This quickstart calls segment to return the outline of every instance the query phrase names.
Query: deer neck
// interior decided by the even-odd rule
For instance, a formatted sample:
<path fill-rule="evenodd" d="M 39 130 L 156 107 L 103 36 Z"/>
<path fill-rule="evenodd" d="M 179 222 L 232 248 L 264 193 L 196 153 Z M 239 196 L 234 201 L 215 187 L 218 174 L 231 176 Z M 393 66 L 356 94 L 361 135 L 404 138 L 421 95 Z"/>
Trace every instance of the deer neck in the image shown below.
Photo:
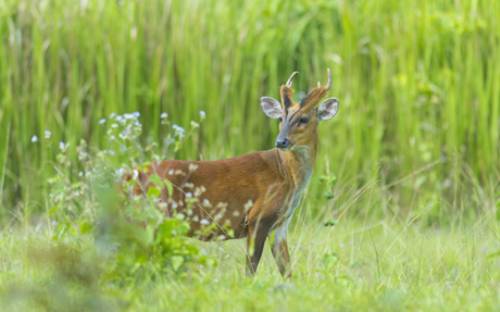
<path fill-rule="evenodd" d="M 285 176 L 292 184 L 296 188 L 302 188 L 306 186 L 312 173 L 314 167 L 317 149 L 317 141 L 315 137 L 308 145 L 295 146 L 288 150 L 277 150 L 279 156 L 281 167 Z"/>

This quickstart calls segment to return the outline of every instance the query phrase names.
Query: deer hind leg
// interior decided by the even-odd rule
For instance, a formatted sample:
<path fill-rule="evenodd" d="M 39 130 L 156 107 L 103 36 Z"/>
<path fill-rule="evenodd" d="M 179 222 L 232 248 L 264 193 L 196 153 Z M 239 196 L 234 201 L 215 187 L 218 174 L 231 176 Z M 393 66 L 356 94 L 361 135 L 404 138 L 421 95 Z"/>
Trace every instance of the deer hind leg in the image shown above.
<path fill-rule="evenodd" d="M 291 272 L 290 259 L 287 242 L 287 234 L 288 222 L 285 222 L 282 226 L 275 230 L 274 239 L 271 246 L 271 250 L 276 263 L 280 272 L 283 277 L 287 278 L 291 278 Z"/>
<path fill-rule="evenodd" d="M 260 219 L 248 224 L 248 228 L 247 237 L 247 252 L 246 271 L 247 275 L 251 276 L 255 274 L 262 254 L 266 239 L 269 233 L 271 226 L 270 220 Z"/>

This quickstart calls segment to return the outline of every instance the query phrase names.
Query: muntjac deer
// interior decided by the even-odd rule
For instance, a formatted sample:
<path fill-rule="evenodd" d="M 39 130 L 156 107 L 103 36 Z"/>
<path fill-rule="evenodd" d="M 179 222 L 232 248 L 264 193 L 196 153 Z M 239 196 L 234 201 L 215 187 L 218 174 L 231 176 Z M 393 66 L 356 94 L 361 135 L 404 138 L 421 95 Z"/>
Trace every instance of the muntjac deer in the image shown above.
<path fill-rule="evenodd" d="M 143 194 L 157 178 L 167 183 L 162 188 L 160 201 L 165 209 L 167 215 L 183 214 L 189 221 L 192 235 L 205 240 L 237 238 L 247 237 L 247 273 L 253 275 L 256 271 L 262 254 L 265 241 L 271 231 L 275 231 L 274 240 L 271 247 L 272 253 L 281 274 L 285 277 L 291 277 L 290 260 L 287 242 L 287 229 L 292 215 L 299 202 L 310 179 L 317 151 L 318 139 L 317 128 L 318 122 L 332 118 L 338 110 L 338 101 L 332 97 L 318 104 L 332 86 L 331 70 L 328 70 L 328 80 L 325 86 L 319 84 L 297 103 L 293 99 L 292 81 L 297 72 L 293 73 L 285 84 L 280 87 L 281 101 L 268 97 L 262 97 L 260 103 L 263 111 L 268 117 L 280 120 L 279 130 L 274 149 L 256 152 L 229 159 L 210 161 L 167 160 L 151 164 L 144 171 L 137 172 L 133 193 L 137 195 Z"/>

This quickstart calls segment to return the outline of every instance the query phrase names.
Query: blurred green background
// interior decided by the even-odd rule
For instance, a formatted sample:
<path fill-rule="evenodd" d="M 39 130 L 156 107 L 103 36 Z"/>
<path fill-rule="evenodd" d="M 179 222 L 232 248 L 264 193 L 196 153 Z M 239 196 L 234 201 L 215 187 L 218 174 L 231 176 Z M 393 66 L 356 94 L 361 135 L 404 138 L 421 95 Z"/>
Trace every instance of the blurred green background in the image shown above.
<path fill-rule="evenodd" d="M 339 114 L 333 120 L 320 125 L 320 151 L 312 183 L 306 200 L 307 214 L 334 217 L 344 213 L 367 215 L 411 216 L 431 223 L 445 221 L 451 215 L 471 216 L 498 205 L 500 172 L 499 147 L 500 117 L 500 26 L 498 21 L 499 1 L 401 1 L 397 0 L 363 1 L 235 1 L 231 0 L 183 1 L 75 1 L 53 0 L 42 1 L 4 0 L 0 3 L 0 208 L 0 219 L 44 211 L 48 177 L 53 174 L 53 164 L 60 140 L 69 143 L 72 156 L 76 157 L 75 147 L 82 137 L 96 147 L 103 144 L 105 133 L 98 120 L 113 113 L 140 111 L 145 130 L 144 141 L 149 137 L 161 144 L 166 135 L 160 126 L 160 114 L 166 111 L 173 122 L 185 127 L 203 111 L 207 114 L 197 142 L 193 142 L 174 156 L 178 158 L 216 159 L 272 147 L 277 130 L 276 122 L 267 119 L 260 109 L 259 98 L 264 95 L 277 97 L 279 85 L 295 70 L 300 72 L 295 84 L 297 93 L 305 92 L 319 80 L 325 81 L 327 66 L 333 69 L 334 86 L 330 94 L 340 100 Z"/>

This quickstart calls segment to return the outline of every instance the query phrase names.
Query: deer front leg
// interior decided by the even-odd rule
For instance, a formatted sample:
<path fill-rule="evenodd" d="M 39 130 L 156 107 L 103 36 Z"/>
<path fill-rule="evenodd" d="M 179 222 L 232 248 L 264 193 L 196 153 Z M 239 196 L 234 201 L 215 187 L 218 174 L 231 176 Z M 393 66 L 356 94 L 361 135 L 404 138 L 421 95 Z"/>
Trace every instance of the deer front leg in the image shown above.
<path fill-rule="evenodd" d="M 248 276 L 254 275 L 257 269 L 262 254 L 266 239 L 270 231 L 270 227 L 268 223 L 261 219 L 260 222 L 255 222 L 248 225 L 247 244 L 247 251 L 246 272 Z"/>
<path fill-rule="evenodd" d="M 291 278 L 291 273 L 290 260 L 287 242 L 287 234 L 288 222 L 285 222 L 282 226 L 276 229 L 273 242 L 271 246 L 272 253 L 279 270 L 282 276 L 286 278 Z"/>

